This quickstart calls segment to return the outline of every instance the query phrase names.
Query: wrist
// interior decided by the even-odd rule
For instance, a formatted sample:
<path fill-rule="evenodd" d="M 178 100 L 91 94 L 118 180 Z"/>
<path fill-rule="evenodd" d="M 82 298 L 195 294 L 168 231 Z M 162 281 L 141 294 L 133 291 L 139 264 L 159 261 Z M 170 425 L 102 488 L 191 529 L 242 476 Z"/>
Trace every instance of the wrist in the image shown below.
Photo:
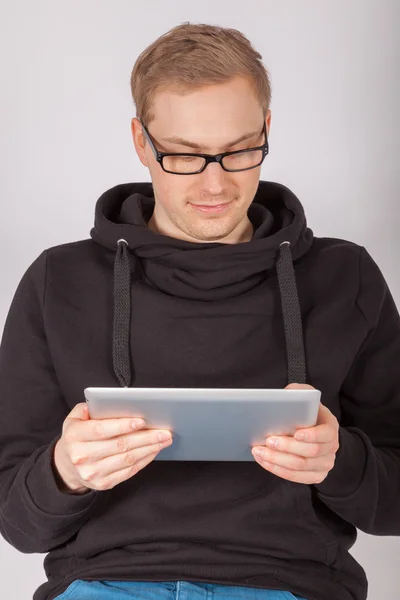
<path fill-rule="evenodd" d="M 65 467 L 65 456 L 62 450 L 62 440 L 60 438 L 55 445 L 51 462 L 54 475 L 58 488 L 61 492 L 69 494 L 82 494 L 90 490 L 78 482 L 68 473 Z"/>

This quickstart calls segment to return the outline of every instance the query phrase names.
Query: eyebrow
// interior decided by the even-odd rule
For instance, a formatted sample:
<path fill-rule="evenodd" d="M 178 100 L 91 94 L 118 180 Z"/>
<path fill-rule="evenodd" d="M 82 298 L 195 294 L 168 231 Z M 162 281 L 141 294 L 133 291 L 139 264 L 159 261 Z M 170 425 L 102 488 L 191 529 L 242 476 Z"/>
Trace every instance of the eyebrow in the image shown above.
<path fill-rule="evenodd" d="M 165 141 L 174 144 L 182 145 L 198 150 L 204 149 L 205 150 L 210 150 L 210 147 L 197 144 L 179 137 L 171 136 L 173 137 L 167 137 L 159 138 L 160 141 Z M 241 142 L 254 137 L 257 134 L 261 135 L 261 132 L 257 131 L 249 132 L 242 135 L 240 137 L 226 145 L 224 148 L 225 149 L 229 148 Z"/>

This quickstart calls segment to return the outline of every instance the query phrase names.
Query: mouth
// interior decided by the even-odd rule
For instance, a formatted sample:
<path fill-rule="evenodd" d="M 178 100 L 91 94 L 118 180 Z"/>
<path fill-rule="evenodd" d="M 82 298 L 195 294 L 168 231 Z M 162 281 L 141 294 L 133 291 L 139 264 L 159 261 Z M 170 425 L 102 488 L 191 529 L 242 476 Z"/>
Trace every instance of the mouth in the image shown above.
<path fill-rule="evenodd" d="M 220 213 L 226 210 L 232 204 L 232 200 L 231 202 L 215 205 L 199 205 L 190 203 L 194 208 L 196 210 L 203 213 Z"/>

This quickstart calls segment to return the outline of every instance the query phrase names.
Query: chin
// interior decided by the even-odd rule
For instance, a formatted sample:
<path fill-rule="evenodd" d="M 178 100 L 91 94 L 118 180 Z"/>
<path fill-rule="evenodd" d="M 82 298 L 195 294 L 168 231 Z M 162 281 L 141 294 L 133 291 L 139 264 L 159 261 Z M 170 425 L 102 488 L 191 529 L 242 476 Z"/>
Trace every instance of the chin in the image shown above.
<path fill-rule="evenodd" d="M 212 240 L 218 241 L 218 240 L 226 238 L 232 231 L 234 227 L 228 227 L 222 228 L 218 227 L 218 228 L 199 229 L 189 234 L 198 239 L 207 241 Z"/>

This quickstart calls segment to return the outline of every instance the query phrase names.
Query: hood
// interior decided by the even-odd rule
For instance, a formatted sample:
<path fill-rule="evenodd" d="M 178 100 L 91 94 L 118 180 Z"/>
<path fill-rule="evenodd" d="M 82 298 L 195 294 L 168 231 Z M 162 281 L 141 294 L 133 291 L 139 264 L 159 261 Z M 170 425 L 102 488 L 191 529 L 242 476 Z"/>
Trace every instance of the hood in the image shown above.
<path fill-rule="evenodd" d="M 155 205 L 153 188 L 150 182 L 120 184 L 104 192 L 97 201 L 95 211 L 95 222 L 90 234 L 93 241 L 115 252 L 114 271 L 114 302 L 113 357 L 114 372 L 121 386 L 128 387 L 131 383 L 130 349 L 131 277 L 143 277 L 147 284 L 165 293 L 185 299 L 208 301 L 227 299 L 248 291 L 264 281 L 272 269 L 277 271 L 281 300 L 288 361 L 288 382 L 305 383 L 305 362 L 301 316 L 293 263 L 308 251 L 313 241 L 313 232 L 307 225 L 304 210 L 298 198 L 284 185 L 274 182 L 260 181 L 254 198 L 248 210 L 248 216 L 255 228 L 251 241 L 236 244 L 189 242 L 153 232 L 147 226 Z"/>

